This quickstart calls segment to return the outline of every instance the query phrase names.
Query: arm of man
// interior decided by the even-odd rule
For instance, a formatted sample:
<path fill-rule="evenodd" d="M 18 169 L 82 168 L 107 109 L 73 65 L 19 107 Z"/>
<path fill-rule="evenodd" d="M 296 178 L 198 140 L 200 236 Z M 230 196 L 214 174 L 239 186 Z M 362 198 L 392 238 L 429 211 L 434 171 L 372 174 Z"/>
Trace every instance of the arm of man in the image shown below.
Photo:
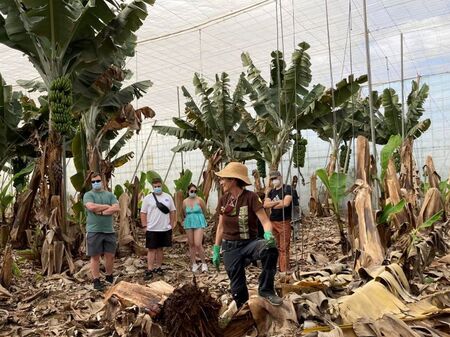
<path fill-rule="evenodd" d="M 265 209 L 259 209 L 256 213 L 256 214 L 264 229 L 264 231 L 268 231 L 272 232 L 272 228 L 273 228 L 271 221 L 270 222 L 269 218 L 264 210 Z"/>
<path fill-rule="evenodd" d="M 171 211 L 170 214 L 170 224 L 172 229 L 176 226 L 177 220 L 176 211 Z"/>
<path fill-rule="evenodd" d="M 280 201 L 279 200 L 277 205 L 272 208 L 276 209 L 281 209 L 287 207 L 291 204 L 292 200 L 292 196 L 290 195 L 285 195 L 284 199 Z"/>
<path fill-rule="evenodd" d="M 147 226 L 147 213 L 145 213 L 141 212 L 140 215 L 141 222 L 141 226 L 142 228 L 146 228 Z"/>
<path fill-rule="evenodd" d="M 87 202 L 85 205 L 86 209 L 87 209 L 92 212 L 97 213 L 99 213 L 106 210 L 111 206 L 109 205 L 96 204 L 93 202 Z"/>
<path fill-rule="evenodd" d="M 115 213 L 120 211 L 120 207 L 118 203 L 117 203 L 108 207 L 106 210 L 102 211 L 102 214 L 105 215 L 111 215 Z"/>
<path fill-rule="evenodd" d="M 221 246 L 222 242 L 223 232 L 223 216 L 221 215 L 219 215 L 219 219 L 218 224 L 216 231 L 215 245 L 220 246 Z"/>
<path fill-rule="evenodd" d="M 149 202 L 147 197 L 144 197 L 144 199 L 141 206 L 140 218 L 141 222 L 141 226 L 142 228 L 146 228 L 147 226 L 147 220 L 148 204 Z"/>
<path fill-rule="evenodd" d="M 281 202 L 281 200 L 277 201 L 273 201 L 269 198 L 265 198 L 264 202 L 263 207 L 268 209 L 271 208 L 279 208 L 275 206 L 278 206 Z"/>
<path fill-rule="evenodd" d="M 170 199 L 170 203 L 169 207 L 170 211 L 170 224 L 172 229 L 175 228 L 177 221 L 176 209 L 174 201 L 171 197 Z"/>

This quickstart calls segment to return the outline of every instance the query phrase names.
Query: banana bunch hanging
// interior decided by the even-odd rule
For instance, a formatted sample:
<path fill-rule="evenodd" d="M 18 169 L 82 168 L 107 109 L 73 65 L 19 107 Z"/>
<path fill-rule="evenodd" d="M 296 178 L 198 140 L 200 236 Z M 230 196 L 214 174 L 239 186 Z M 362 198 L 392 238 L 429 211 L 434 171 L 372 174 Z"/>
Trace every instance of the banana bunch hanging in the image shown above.
<path fill-rule="evenodd" d="M 339 164 L 342 169 L 343 169 L 344 173 L 347 173 L 349 166 L 350 158 L 352 151 L 350 147 L 346 144 L 342 144 L 340 147 L 339 160 Z M 346 167 L 343 166 L 346 164 Z M 345 159 L 349 158 L 348 159 L 348 160 Z M 348 151 L 348 155 L 347 153 Z"/>
<path fill-rule="evenodd" d="M 58 132 L 63 135 L 67 135 L 71 134 L 72 130 L 72 123 L 71 108 L 73 103 L 72 92 L 72 84 L 70 80 L 66 75 L 61 77 L 57 78 L 51 83 L 49 95 L 49 102 L 52 114 L 52 120 L 51 120 L 53 128 Z"/>
<path fill-rule="evenodd" d="M 265 178 L 266 176 L 266 164 L 265 160 L 261 159 L 257 159 L 257 169 L 260 175 L 260 177 Z"/>
<path fill-rule="evenodd" d="M 292 156 L 294 167 L 296 168 L 300 167 L 303 168 L 305 163 L 305 159 L 307 140 L 298 135 L 296 135 L 295 140 L 292 151 Z"/>

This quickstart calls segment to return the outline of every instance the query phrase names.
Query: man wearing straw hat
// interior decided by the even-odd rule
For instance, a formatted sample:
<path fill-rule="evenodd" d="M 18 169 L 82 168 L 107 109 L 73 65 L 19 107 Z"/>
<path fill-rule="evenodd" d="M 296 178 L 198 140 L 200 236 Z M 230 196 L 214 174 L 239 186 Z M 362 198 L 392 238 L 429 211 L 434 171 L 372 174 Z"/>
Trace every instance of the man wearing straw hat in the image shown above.
<path fill-rule="evenodd" d="M 220 215 L 216 235 L 215 244 L 213 248 L 213 263 L 218 270 L 220 263 L 220 247 L 222 247 L 224 265 L 230 279 L 232 295 L 239 309 L 249 298 L 245 274 L 246 260 L 262 260 L 262 271 L 259 278 L 259 286 L 258 293 L 273 305 L 281 305 L 284 301 L 276 295 L 274 288 L 274 279 L 276 272 L 278 253 L 272 231 L 272 225 L 263 208 L 263 204 L 256 193 L 244 189 L 246 185 L 251 185 L 248 175 L 248 168 L 241 163 L 231 162 L 222 170 L 216 174 L 219 178 L 224 194 L 220 200 L 218 206 Z M 264 240 L 257 240 L 258 231 L 257 222 L 258 218 L 264 229 Z"/>

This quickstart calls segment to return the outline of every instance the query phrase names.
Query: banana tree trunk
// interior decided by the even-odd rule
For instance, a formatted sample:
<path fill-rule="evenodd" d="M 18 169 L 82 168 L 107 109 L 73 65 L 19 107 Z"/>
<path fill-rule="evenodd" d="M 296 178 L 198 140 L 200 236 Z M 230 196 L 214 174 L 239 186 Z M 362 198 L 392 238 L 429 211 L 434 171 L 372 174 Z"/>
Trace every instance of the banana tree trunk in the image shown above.
<path fill-rule="evenodd" d="M 175 196 L 175 203 L 177 219 L 177 222 L 173 232 L 179 234 L 185 234 L 185 231 L 182 225 L 183 221 L 183 202 L 185 195 L 183 191 L 176 191 Z"/>
<path fill-rule="evenodd" d="M 417 201 L 419 192 L 416 187 L 415 180 L 416 180 L 415 173 L 416 168 L 415 161 L 413 157 L 413 141 L 411 137 L 407 137 L 402 144 L 400 156 L 401 158 L 400 183 L 400 187 L 406 191 L 406 200 L 412 204 L 413 208 L 418 208 Z"/>
<path fill-rule="evenodd" d="M 13 225 L 10 233 L 10 237 L 13 248 L 20 248 L 26 246 L 26 238 L 25 231 L 28 227 L 30 223 L 30 218 L 32 211 L 35 198 L 42 178 L 41 173 L 39 159 L 36 163 L 36 166 L 29 183 L 29 189 L 25 192 L 21 194 L 20 199 L 18 204 L 19 206 L 13 222 Z"/>
<path fill-rule="evenodd" d="M 222 155 L 220 150 L 217 150 L 212 156 L 208 158 L 208 163 L 206 172 L 204 174 L 204 180 L 202 184 L 202 192 L 204 196 L 205 200 L 205 203 L 207 203 L 209 196 L 210 192 L 212 188 L 215 176 L 215 172 L 217 171 L 219 163 L 220 163 L 222 159 Z"/>
<path fill-rule="evenodd" d="M 358 234 L 357 241 L 352 243 L 352 246 L 357 248 L 361 253 L 355 264 L 355 271 L 362 267 L 379 266 L 383 262 L 384 254 L 372 207 L 372 202 L 371 189 L 370 185 L 371 181 L 369 173 L 370 167 L 370 158 L 368 140 L 362 136 L 357 137 L 357 165 L 356 169 L 357 175 L 356 186 L 355 190 L 356 194 L 354 201 L 355 212 L 357 217 L 358 228 L 357 230 Z"/>

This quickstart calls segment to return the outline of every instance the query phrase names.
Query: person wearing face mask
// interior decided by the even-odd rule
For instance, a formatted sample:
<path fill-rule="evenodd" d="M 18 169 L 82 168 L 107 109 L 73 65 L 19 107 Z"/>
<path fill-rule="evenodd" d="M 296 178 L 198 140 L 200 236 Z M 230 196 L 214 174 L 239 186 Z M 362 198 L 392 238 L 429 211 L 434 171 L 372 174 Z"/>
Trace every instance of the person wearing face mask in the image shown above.
<path fill-rule="evenodd" d="M 176 223 L 176 210 L 174 202 L 170 195 L 162 191 L 162 182 L 161 178 L 157 177 L 152 180 L 153 192 L 145 197 L 142 204 L 140 216 L 141 220 L 141 226 L 146 229 L 146 248 L 148 249 L 147 256 L 147 269 L 144 276 L 144 280 L 150 280 L 155 274 L 159 275 L 163 275 L 162 265 L 163 257 L 163 248 L 172 246 L 172 230 Z"/>
<path fill-rule="evenodd" d="M 279 252 L 279 268 L 281 272 L 285 272 L 289 271 L 290 245 L 291 230 L 292 206 L 292 190 L 290 185 L 282 184 L 282 179 L 280 171 L 271 171 L 269 174 L 271 188 L 267 190 L 264 204 L 264 208 L 271 210 L 270 219 L 273 225 L 274 235 L 275 236 Z"/>
<path fill-rule="evenodd" d="M 87 210 L 86 232 L 87 250 L 87 255 L 90 256 L 90 267 L 93 278 L 94 289 L 99 290 L 104 290 L 104 285 L 100 280 L 99 266 L 102 253 L 105 261 L 106 276 L 105 277 L 106 281 L 112 284 L 114 280 L 112 273 L 113 271 L 114 258 L 116 247 L 116 237 L 113 225 L 113 214 L 119 211 L 119 204 L 113 193 L 103 189 L 102 180 L 100 173 L 93 173 L 91 176 L 92 189 L 83 195 L 83 202 Z"/>
<path fill-rule="evenodd" d="M 205 256 L 202 244 L 203 242 L 203 230 L 207 225 L 205 217 L 206 211 L 206 207 L 205 203 L 201 198 L 197 196 L 197 186 L 191 183 L 188 187 L 188 197 L 183 200 L 183 215 L 184 219 L 183 224 L 187 234 L 190 255 L 192 266 L 192 272 L 194 273 L 201 269 L 201 272 L 208 272 L 208 267 L 205 261 Z M 200 256 L 201 264 L 196 264 L 196 256 Z"/>

